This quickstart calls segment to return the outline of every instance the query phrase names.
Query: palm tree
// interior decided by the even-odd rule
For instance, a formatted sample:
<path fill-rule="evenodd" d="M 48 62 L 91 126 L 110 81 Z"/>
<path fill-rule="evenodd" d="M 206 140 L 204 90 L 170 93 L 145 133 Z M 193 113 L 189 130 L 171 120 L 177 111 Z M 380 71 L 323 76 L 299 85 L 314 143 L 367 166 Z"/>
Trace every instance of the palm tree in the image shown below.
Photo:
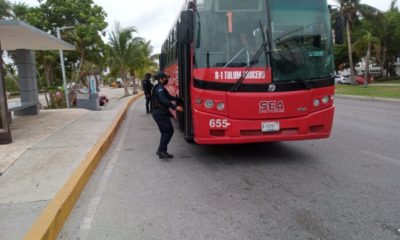
<path fill-rule="evenodd" d="M 384 14 L 380 11 L 372 7 L 366 8 L 365 6 L 362 10 L 364 17 L 363 23 L 364 21 L 364 25 L 362 28 L 360 39 L 355 41 L 367 43 L 363 46 L 367 46 L 369 41 L 371 44 L 375 51 L 375 56 L 379 63 L 381 67 L 381 76 L 385 75 L 384 74 L 384 65 L 386 57 L 386 47 L 388 35 L 388 25 L 387 20 Z"/>
<path fill-rule="evenodd" d="M 48 51 L 37 51 L 36 54 L 36 60 L 40 71 L 42 71 L 46 82 L 45 95 L 47 100 L 47 94 L 49 94 L 50 98 L 50 106 L 48 103 L 48 106 L 52 107 L 56 107 L 56 102 L 53 95 L 49 92 L 53 88 L 55 80 L 55 74 L 54 70 L 55 70 L 58 64 L 58 57 L 56 53 Z"/>
<path fill-rule="evenodd" d="M 386 76 L 390 75 L 391 69 L 393 72 L 393 66 L 394 62 L 399 55 L 398 40 L 400 36 L 400 14 L 398 6 L 398 0 L 392 0 L 389 10 L 384 14 L 385 22 L 385 31 L 386 29 L 385 36 L 383 46 L 384 64 L 383 64 L 386 68 Z"/>
<path fill-rule="evenodd" d="M 15 3 L 11 5 L 12 11 L 14 14 L 13 18 L 18 18 L 18 19 L 26 21 L 27 20 L 26 17 L 28 14 L 30 10 L 30 7 L 25 3 Z"/>
<path fill-rule="evenodd" d="M 138 45 L 136 51 L 137 49 L 137 52 L 134 59 L 135 65 L 135 72 L 138 76 L 143 77 L 146 72 L 152 72 L 157 69 L 157 65 L 156 60 L 158 59 L 157 55 L 152 54 L 153 50 L 153 48 L 151 45 L 151 41 L 140 41 Z M 133 88 L 133 94 L 137 93 L 136 85 L 134 83 Z"/>
<path fill-rule="evenodd" d="M 335 0 L 339 3 L 340 7 L 340 14 L 345 17 L 346 29 L 347 33 L 348 53 L 348 58 L 350 67 L 351 79 L 352 82 L 355 82 L 354 63 L 353 64 L 352 51 L 351 32 L 351 28 L 353 21 L 354 17 L 357 15 L 358 9 L 358 5 L 360 4 L 360 0 Z"/>
<path fill-rule="evenodd" d="M 347 35 L 348 51 L 349 64 L 350 66 L 351 80 L 354 84 L 355 78 L 354 65 L 352 55 L 353 51 L 352 46 L 352 29 L 354 21 L 357 20 L 358 16 L 361 15 L 365 17 L 368 17 L 378 12 L 378 10 L 368 5 L 360 3 L 360 0 L 335 0 L 340 6 L 339 10 L 341 15 L 345 17 Z"/>
<path fill-rule="evenodd" d="M 132 73 L 135 68 L 135 64 L 138 58 L 136 55 L 140 42 L 142 42 L 142 38 L 138 37 L 134 37 L 133 34 L 137 32 L 134 27 L 130 27 L 122 29 L 118 23 L 117 23 L 114 30 L 110 33 L 109 42 L 109 50 L 108 54 L 109 58 L 109 64 L 112 74 L 117 76 L 122 79 L 124 84 L 125 96 L 129 96 L 128 87 L 128 74 Z"/>
<path fill-rule="evenodd" d="M 364 34 L 354 43 L 354 47 L 357 51 L 361 52 L 362 51 L 366 51 L 365 62 L 365 80 L 364 84 L 366 88 L 368 86 L 370 58 L 371 54 L 371 48 L 373 47 L 376 49 L 380 49 L 380 39 L 372 35 L 370 31 L 364 30 Z"/>
<path fill-rule="evenodd" d="M 13 16 L 12 10 L 12 6 L 10 2 L 6 0 L 0 0 L 0 19 L 7 18 L 12 18 Z"/>
<path fill-rule="evenodd" d="M 397 4 L 397 0 L 392 0 L 390 6 L 389 11 L 398 11 L 399 10 Z"/>

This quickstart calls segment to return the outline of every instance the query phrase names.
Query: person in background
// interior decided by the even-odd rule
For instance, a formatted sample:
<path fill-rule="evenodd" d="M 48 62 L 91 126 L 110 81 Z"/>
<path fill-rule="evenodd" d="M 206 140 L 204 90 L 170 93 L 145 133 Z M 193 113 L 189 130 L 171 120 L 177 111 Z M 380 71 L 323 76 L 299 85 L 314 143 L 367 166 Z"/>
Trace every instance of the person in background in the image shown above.
<path fill-rule="evenodd" d="M 153 111 L 152 107 L 151 98 L 151 94 L 153 86 L 153 85 L 150 80 L 151 76 L 151 74 L 150 73 L 146 73 L 143 80 L 142 81 L 142 85 L 144 92 L 146 101 L 145 105 L 146 109 L 146 113 L 148 114 Z"/>
<path fill-rule="evenodd" d="M 163 72 L 159 72 L 153 77 L 159 82 L 154 87 L 152 93 L 152 101 L 153 111 L 152 115 L 159 128 L 161 134 L 160 143 L 156 153 L 160 158 L 172 158 L 174 155 L 167 153 L 167 147 L 174 133 L 174 129 L 172 123 L 170 119 L 171 116 L 170 109 L 175 110 L 181 112 L 183 111 L 182 107 L 175 104 L 170 101 L 182 102 L 182 100 L 178 97 L 171 96 L 165 88 L 164 86 L 167 85 L 169 76 Z"/>

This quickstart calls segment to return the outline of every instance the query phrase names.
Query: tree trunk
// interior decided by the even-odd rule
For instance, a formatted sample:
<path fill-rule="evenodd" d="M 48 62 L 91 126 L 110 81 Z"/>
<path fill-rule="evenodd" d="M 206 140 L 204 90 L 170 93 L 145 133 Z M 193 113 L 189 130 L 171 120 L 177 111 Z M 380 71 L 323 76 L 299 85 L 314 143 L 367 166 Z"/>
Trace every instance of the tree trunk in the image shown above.
<path fill-rule="evenodd" d="M 381 68 L 381 77 L 384 77 L 385 73 L 384 74 L 384 69 L 386 62 L 386 46 L 385 46 L 381 49 L 383 49 Z"/>
<path fill-rule="evenodd" d="M 351 82 L 354 83 L 355 83 L 355 79 L 354 66 L 352 56 L 352 51 L 351 34 L 350 24 L 349 20 L 346 20 L 347 35 L 348 47 L 348 55 L 350 68 Z"/>
<path fill-rule="evenodd" d="M 50 88 L 52 84 L 51 73 L 51 68 L 47 66 L 44 66 L 44 72 L 46 80 L 47 86 L 49 88 Z M 45 91 L 49 93 L 50 102 L 50 106 L 48 103 L 48 107 L 54 107 L 55 105 L 55 100 L 51 92 L 51 91 L 47 90 L 49 91 Z"/>
<path fill-rule="evenodd" d="M 369 41 L 368 43 L 368 47 L 366 56 L 365 71 L 365 78 L 364 85 L 367 89 L 368 86 L 369 72 L 370 53 L 371 48 L 371 44 Z"/>
<path fill-rule="evenodd" d="M 124 90 L 124 95 L 125 97 L 129 96 L 128 85 L 129 87 L 129 82 L 127 77 L 125 77 L 123 78 Z"/>
<path fill-rule="evenodd" d="M 80 62 L 79 66 L 78 67 L 76 77 L 76 81 L 74 82 L 81 82 L 86 86 L 87 85 L 84 80 L 83 83 L 81 77 L 82 66 L 83 68 L 83 62 Z"/>
<path fill-rule="evenodd" d="M 136 83 L 135 78 L 133 78 L 133 82 L 132 87 L 133 85 L 132 90 L 132 94 L 134 95 L 138 93 Z"/>
<path fill-rule="evenodd" d="M 81 82 L 86 86 L 86 85 L 85 81 L 82 82 L 81 79 L 81 74 L 82 68 L 84 64 L 85 60 L 85 56 L 84 52 L 81 52 L 80 57 L 80 64 L 79 64 L 77 72 L 75 81 L 74 81 L 75 83 L 80 82 Z"/>
<path fill-rule="evenodd" d="M 50 106 L 50 105 L 47 94 L 48 94 L 48 91 L 44 91 L 43 93 L 46 101 L 47 107 L 48 109 Z"/>

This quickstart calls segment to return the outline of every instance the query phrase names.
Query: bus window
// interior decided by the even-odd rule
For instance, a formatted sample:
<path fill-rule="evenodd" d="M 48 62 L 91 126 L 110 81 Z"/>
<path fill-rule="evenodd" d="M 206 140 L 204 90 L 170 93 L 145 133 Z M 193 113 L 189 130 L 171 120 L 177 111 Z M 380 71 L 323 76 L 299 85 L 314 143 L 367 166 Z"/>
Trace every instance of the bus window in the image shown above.
<path fill-rule="evenodd" d="M 326 6 L 326 1 L 300 0 L 294 2 L 290 0 L 271 0 L 270 3 L 272 40 L 272 51 L 273 75 L 275 81 L 294 81 L 297 79 L 309 80 L 329 77 L 333 71 L 333 53 L 331 47 L 333 43 L 328 10 Z"/>
<path fill-rule="evenodd" d="M 253 34 L 259 27 L 260 21 L 264 27 L 268 25 L 268 19 L 266 11 L 258 11 L 264 7 L 263 2 L 257 0 L 253 6 L 258 6 L 253 8 L 251 4 L 247 8 L 243 8 L 243 2 L 237 1 L 214 1 L 215 5 L 215 9 L 199 11 L 195 26 L 195 39 L 196 43 L 195 62 L 197 67 L 201 68 L 210 67 L 244 67 L 250 65 L 250 61 L 257 51 L 262 45 L 262 38 L 261 34 Z M 266 66 L 266 60 L 263 54 L 256 61 L 256 66 Z M 240 8 L 244 11 L 239 11 Z"/>

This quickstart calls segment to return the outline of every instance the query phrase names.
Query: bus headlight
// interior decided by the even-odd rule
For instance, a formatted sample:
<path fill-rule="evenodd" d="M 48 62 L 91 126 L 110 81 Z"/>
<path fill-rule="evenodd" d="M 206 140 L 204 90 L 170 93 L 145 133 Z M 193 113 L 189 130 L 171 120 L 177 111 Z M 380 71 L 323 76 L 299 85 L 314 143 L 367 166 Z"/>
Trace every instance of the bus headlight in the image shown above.
<path fill-rule="evenodd" d="M 313 104 L 314 107 L 319 107 L 320 105 L 320 100 L 318 99 L 314 99 Z"/>
<path fill-rule="evenodd" d="M 213 108 L 214 104 L 214 101 L 209 99 L 207 99 L 204 104 L 205 107 L 209 109 Z"/>
<path fill-rule="evenodd" d="M 324 96 L 322 99 L 322 103 L 325 104 L 329 103 L 330 98 L 328 97 L 330 96 Z"/>
<path fill-rule="evenodd" d="M 221 102 L 217 104 L 217 109 L 220 111 L 224 110 L 225 106 L 224 103 Z"/>

